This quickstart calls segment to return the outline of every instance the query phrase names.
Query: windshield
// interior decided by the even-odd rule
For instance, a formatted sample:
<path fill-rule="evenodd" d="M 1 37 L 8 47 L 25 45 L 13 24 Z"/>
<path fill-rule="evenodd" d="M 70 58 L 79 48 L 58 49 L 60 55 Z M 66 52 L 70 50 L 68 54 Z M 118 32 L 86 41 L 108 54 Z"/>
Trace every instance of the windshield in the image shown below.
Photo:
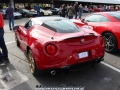
<path fill-rule="evenodd" d="M 21 9 L 24 11 L 29 12 L 29 10 L 25 9 Z"/>
<path fill-rule="evenodd" d="M 70 33 L 79 32 L 80 30 L 81 29 L 77 27 L 74 23 L 69 20 L 68 20 L 58 19 L 60 20 L 48 21 L 42 24 L 44 25 L 41 25 L 52 30 L 59 33 Z"/>
<path fill-rule="evenodd" d="M 44 9 L 40 9 L 42 11 L 46 11 Z"/>

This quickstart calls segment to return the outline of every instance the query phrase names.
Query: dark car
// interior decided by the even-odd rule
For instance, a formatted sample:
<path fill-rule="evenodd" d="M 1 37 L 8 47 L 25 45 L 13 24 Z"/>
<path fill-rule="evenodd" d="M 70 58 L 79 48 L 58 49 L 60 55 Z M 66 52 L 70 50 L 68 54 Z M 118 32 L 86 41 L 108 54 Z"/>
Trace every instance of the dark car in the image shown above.
<path fill-rule="evenodd" d="M 1 12 L 3 16 L 4 14 L 4 13 L 0 8 L 0 14 Z"/>
<path fill-rule="evenodd" d="M 24 17 L 33 17 L 37 16 L 37 12 L 26 9 L 19 9 L 19 11 L 22 15 Z"/>
<path fill-rule="evenodd" d="M 54 15 L 58 15 L 59 9 L 60 8 L 51 8 L 50 10 L 53 14 Z"/>
<path fill-rule="evenodd" d="M 0 9 L 0 11 L 2 14 L 4 19 L 7 19 L 8 17 L 6 13 L 6 9 Z M 22 16 L 22 14 L 16 11 L 14 13 L 14 18 L 21 18 Z"/>

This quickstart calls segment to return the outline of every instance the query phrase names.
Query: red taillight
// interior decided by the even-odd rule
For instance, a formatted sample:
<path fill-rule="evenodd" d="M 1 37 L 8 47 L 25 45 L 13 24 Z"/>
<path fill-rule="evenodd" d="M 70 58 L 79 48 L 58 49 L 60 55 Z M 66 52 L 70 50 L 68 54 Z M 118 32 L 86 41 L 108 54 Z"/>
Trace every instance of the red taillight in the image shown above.
<path fill-rule="evenodd" d="M 104 40 L 102 36 L 100 36 L 100 44 L 103 45 L 104 45 Z"/>
<path fill-rule="evenodd" d="M 53 55 L 54 54 L 57 52 L 57 47 L 56 46 L 52 44 L 48 44 L 46 47 L 46 50 L 47 54 Z"/>

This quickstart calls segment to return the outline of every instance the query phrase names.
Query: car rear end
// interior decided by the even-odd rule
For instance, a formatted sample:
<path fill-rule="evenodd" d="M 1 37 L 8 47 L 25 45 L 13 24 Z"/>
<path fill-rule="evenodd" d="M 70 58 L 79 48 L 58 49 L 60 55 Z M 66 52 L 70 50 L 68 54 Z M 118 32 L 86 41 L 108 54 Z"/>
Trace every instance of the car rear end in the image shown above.
<path fill-rule="evenodd" d="M 45 53 L 38 52 L 41 54 L 40 57 L 36 58 L 38 59 L 37 65 L 38 63 L 39 68 L 44 70 L 45 69 L 57 68 L 61 69 L 63 68 L 67 68 L 73 65 L 82 63 L 91 61 L 100 62 L 102 59 L 103 61 L 104 51 L 104 44 L 103 37 L 100 35 L 97 36 L 93 34 L 89 34 L 91 35 L 80 36 L 72 37 L 66 38 L 68 37 L 61 36 L 61 37 L 65 37 L 60 39 L 59 39 L 60 36 L 58 36 L 58 38 L 54 41 L 50 41 L 45 44 L 43 48 L 43 52 Z M 39 59 L 43 60 L 44 61 L 39 61 Z"/>
<path fill-rule="evenodd" d="M 82 29 L 76 26 L 72 21 L 65 19 L 57 19 L 53 21 L 50 21 L 50 20 L 45 23 L 42 24 L 42 26 L 48 29 L 49 29 L 49 33 L 54 31 L 56 32 L 51 35 L 51 38 L 49 34 L 49 37 L 44 35 L 43 36 L 42 35 L 43 39 L 40 38 L 36 43 L 40 43 L 34 47 L 40 48 L 37 51 L 37 52 L 35 56 L 35 60 L 37 65 L 40 70 L 53 69 L 58 69 L 67 68 L 73 65 L 74 65 L 86 62 L 92 61 L 97 62 L 101 62 L 99 61 L 103 60 L 104 52 L 104 42 L 103 37 L 99 34 L 93 31 L 94 30 L 84 29 L 84 28 Z M 43 30 L 42 32 L 47 33 L 48 31 Z M 42 46 L 41 44 L 42 42 Z M 45 41 L 42 41 L 43 40 Z"/>

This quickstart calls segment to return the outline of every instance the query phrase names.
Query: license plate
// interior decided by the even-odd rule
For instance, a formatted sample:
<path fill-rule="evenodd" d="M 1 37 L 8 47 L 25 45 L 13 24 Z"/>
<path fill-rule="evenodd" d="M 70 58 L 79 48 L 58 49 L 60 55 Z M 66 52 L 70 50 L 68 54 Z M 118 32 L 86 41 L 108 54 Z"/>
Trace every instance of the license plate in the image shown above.
<path fill-rule="evenodd" d="M 84 52 L 82 52 L 78 54 L 79 56 L 79 58 L 84 58 L 88 57 L 88 51 Z"/>

